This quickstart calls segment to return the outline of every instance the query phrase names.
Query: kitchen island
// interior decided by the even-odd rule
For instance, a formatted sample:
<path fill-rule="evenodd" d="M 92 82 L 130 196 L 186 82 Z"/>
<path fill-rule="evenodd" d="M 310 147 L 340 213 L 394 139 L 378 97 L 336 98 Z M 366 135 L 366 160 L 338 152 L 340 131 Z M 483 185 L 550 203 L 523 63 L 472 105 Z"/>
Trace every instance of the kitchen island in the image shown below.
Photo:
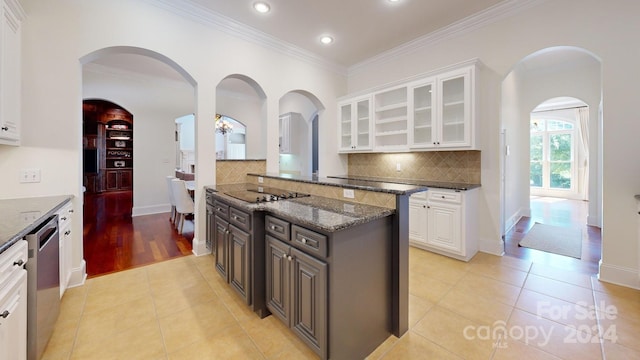
<path fill-rule="evenodd" d="M 328 195 L 335 189 L 314 188 L 309 196 L 297 196 L 299 192 L 288 186 L 278 201 L 268 201 L 269 196 L 252 196 L 264 201 L 252 203 L 238 199 L 238 191 L 269 189 L 253 183 L 206 187 L 208 204 L 207 228 L 218 271 L 260 316 L 264 307 L 283 321 L 323 358 L 364 358 L 391 334 L 400 337 L 408 328 L 408 195 L 426 190 L 424 186 L 353 181 L 341 179 L 304 179 L 305 183 L 314 186 L 337 186 L 343 189 L 361 190 L 391 196 L 395 203 L 393 208 L 370 205 L 321 196 Z M 242 254 L 250 254 L 246 261 L 240 261 Z M 250 278 L 243 278 L 241 274 L 251 274 Z"/>

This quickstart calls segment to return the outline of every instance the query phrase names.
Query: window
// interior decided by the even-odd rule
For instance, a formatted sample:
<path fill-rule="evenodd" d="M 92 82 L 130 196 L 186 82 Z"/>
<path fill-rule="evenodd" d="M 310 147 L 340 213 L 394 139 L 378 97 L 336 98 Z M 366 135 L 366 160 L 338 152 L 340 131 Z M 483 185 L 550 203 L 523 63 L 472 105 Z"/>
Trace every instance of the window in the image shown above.
<path fill-rule="evenodd" d="M 530 127 L 530 187 L 535 188 L 553 190 L 575 190 L 575 153 L 574 149 L 575 137 L 575 125 L 569 121 L 550 119 L 538 117 L 532 117 Z"/>

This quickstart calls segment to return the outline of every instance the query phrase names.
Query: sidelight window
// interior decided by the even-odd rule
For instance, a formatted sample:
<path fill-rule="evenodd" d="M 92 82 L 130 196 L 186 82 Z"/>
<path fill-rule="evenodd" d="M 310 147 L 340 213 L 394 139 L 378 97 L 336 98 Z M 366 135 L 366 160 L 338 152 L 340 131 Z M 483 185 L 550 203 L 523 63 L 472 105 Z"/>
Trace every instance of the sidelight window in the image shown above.
<path fill-rule="evenodd" d="M 532 118 L 530 125 L 530 187 L 535 188 L 553 190 L 573 190 L 575 186 L 575 139 L 576 130 L 573 122 L 541 118 Z"/>

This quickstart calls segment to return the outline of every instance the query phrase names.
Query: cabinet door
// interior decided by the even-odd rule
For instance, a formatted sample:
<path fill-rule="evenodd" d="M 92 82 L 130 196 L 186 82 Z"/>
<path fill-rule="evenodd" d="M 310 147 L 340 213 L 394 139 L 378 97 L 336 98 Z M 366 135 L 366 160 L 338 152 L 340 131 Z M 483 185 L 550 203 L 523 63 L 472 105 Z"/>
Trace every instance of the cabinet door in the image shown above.
<path fill-rule="evenodd" d="M 0 321 L 0 359 L 26 359 L 27 343 L 27 272 L 23 269 L 14 272 L 7 282 L 0 287 L 0 314 L 4 314 Z"/>
<path fill-rule="evenodd" d="M 458 254 L 463 254 L 461 235 L 461 205 L 456 205 L 433 203 L 428 204 L 428 244 L 435 247 Z"/>
<path fill-rule="evenodd" d="M 119 182 L 118 177 L 119 179 L 118 171 L 116 170 L 107 170 L 105 173 L 105 190 L 108 191 L 114 191 L 119 189 Z"/>
<path fill-rule="evenodd" d="M 0 31 L 1 36 L 0 45 L 0 144 L 19 145 L 20 139 L 21 70 L 21 37 L 20 20 L 12 13 L 3 1 L 0 5 L 0 22 L 1 26 Z"/>
<path fill-rule="evenodd" d="M 132 170 L 120 170 L 119 173 L 118 186 L 120 190 L 131 190 L 133 187 L 133 177 Z"/>
<path fill-rule="evenodd" d="M 290 295 L 290 264 L 289 255 L 290 247 L 282 242 L 266 234 L 266 260 L 265 264 L 266 284 L 266 291 L 267 307 L 271 312 L 288 326 L 291 326 L 290 319 L 291 300 Z"/>
<path fill-rule="evenodd" d="M 339 120 L 338 129 L 339 133 L 338 135 L 340 140 L 339 150 L 344 151 L 349 151 L 354 150 L 352 135 L 352 120 L 353 116 L 352 111 L 352 103 L 346 103 L 344 104 L 340 104 L 338 110 Z"/>
<path fill-rule="evenodd" d="M 411 99 L 412 130 L 410 134 L 411 139 L 410 143 L 412 147 L 423 148 L 435 147 L 437 143 L 436 137 L 438 133 L 435 112 L 435 96 L 434 81 L 428 81 L 412 87 L 410 91 Z"/>
<path fill-rule="evenodd" d="M 228 262 L 229 282 L 233 288 L 237 291 L 247 304 L 251 303 L 250 283 L 251 279 L 250 274 L 250 258 L 251 238 L 249 234 L 230 224 L 230 231 L 228 237 L 229 255 Z"/>
<path fill-rule="evenodd" d="M 72 242 L 71 227 L 70 225 L 60 230 L 59 249 L 59 265 L 60 287 L 60 295 L 61 299 L 66 290 L 68 283 L 69 275 L 71 271 L 71 244 Z"/>
<path fill-rule="evenodd" d="M 211 251 L 214 256 L 216 250 L 214 238 L 215 238 L 215 226 L 214 228 L 215 220 L 215 216 L 212 210 L 208 204 L 206 211 L 206 240 L 205 238 L 206 248 Z"/>
<path fill-rule="evenodd" d="M 327 264 L 316 259 L 292 247 L 291 254 L 293 258 L 292 265 L 292 302 L 291 329 L 322 358 L 326 358 L 327 340 L 327 311 L 326 307 L 327 301 Z"/>
<path fill-rule="evenodd" d="M 371 115 L 370 98 L 364 98 L 366 99 L 361 99 L 355 102 L 354 110 L 355 110 L 354 121 L 355 129 L 354 134 L 355 150 L 367 150 L 372 148 Z"/>
<path fill-rule="evenodd" d="M 229 223 L 218 216 L 215 216 L 215 230 L 214 234 L 215 252 L 215 265 L 217 270 L 224 279 L 228 282 L 228 252 L 225 250 L 229 247 L 227 245 L 228 231 Z"/>
<path fill-rule="evenodd" d="M 471 76 L 471 69 L 464 69 L 465 70 L 438 77 L 439 109 L 440 131 L 437 142 L 439 147 L 450 147 L 471 146 L 470 130 L 471 100 L 470 82 Z"/>
<path fill-rule="evenodd" d="M 409 204 L 409 236 L 410 240 L 419 242 L 426 243 L 427 237 L 427 231 L 428 223 L 426 201 L 422 200 L 418 200 L 410 199 Z"/>

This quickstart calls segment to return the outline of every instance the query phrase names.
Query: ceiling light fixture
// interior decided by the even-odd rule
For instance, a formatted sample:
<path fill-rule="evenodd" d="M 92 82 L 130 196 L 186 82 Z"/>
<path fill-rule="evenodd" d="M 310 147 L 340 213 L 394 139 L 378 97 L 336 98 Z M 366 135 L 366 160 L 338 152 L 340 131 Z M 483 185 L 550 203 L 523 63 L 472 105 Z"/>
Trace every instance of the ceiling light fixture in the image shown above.
<path fill-rule="evenodd" d="M 259 2 L 255 2 L 253 5 L 254 9 L 259 12 L 262 13 L 266 13 L 270 11 L 270 5 L 265 2 L 261 2 L 261 1 Z"/>
<path fill-rule="evenodd" d="M 326 35 L 325 35 L 321 37 L 320 40 L 321 43 L 327 45 L 333 43 L 334 40 L 333 37 Z"/>

